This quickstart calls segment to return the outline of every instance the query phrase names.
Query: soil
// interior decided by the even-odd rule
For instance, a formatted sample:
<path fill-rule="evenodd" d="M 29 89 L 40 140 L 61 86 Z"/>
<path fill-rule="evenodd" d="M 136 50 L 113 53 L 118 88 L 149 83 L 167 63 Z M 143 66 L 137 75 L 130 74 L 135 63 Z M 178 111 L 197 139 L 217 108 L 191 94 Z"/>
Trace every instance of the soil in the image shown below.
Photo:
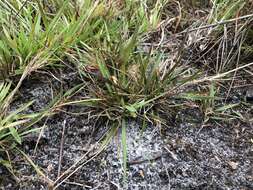
<path fill-rule="evenodd" d="M 192 123 L 184 117 L 188 116 L 180 111 L 181 122 L 174 126 L 163 128 L 162 133 L 160 128 L 149 124 L 145 130 L 137 121 L 128 121 L 127 134 L 128 163 L 127 186 L 124 180 L 121 154 L 122 150 L 120 140 L 121 134 L 120 130 L 115 137 L 103 152 L 83 166 L 61 185 L 57 189 L 71 189 L 75 190 L 82 189 L 120 189 L 143 190 L 159 189 L 164 190 L 175 189 L 194 189 L 249 190 L 253 189 L 253 126 L 242 122 L 220 125 L 216 124 L 204 127 L 197 123 Z M 64 111 L 38 123 L 33 127 L 41 127 L 45 124 L 44 132 L 35 152 L 35 145 L 39 134 L 31 134 L 26 137 L 21 148 L 45 173 L 50 179 L 55 180 L 58 174 L 61 141 L 63 143 L 62 150 L 61 173 L 65 171 L 81 157 L 92 147 L 96 147 L 98 141 L 108 128 L 102 124 L 97 124 L 93 121 L 88 121 L 86 116 L 69 114 Z M 52 97 L 53 88 L 66 88 L 78 82 L 76 73 L 71 73 L 67 75 L 62 75 L 63 84 L 51 79 L 47 81 L 49 77 L 41 75 L 31 78 L 22 85 L 20 92 L 23 96 L 14 102 L 14 107 L 30 100 L 36 100 L 28 112 L 38 111 L 48 105 Z M 9 190 L 18 189 L 23 190 L 48 189 L 47 184 L 37 177 L 35 170 L 20 155 L 13 158 L 16 174 L 19 179 L 18 183 L 4 168 L 0 167 L 0 189 Z M 69 107 L 66 111 L 72 111 L 81 112 L 85 108 Z M 199 113 L 188 110 L 193 118 L 199 117 Z M 62 133 L 64 127 L 64 137 L 62 141 Z"/>

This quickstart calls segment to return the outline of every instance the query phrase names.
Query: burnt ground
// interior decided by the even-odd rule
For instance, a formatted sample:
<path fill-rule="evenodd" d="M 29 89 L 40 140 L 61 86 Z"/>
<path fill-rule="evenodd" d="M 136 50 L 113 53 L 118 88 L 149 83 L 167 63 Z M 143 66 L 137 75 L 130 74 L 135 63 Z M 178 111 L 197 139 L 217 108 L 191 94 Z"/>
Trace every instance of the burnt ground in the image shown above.
<path fill-rule="evenodd" d="M 160 127 L 149 125 L 145 130 L 141 130 L 141 125 L 134 121 L 129 121 L 127 130 L 128 154 L 128 174 L 127 183 L 128 189 L 146 189 L 150 190 L 157 189 L 194 189 L 249 190 L 253 189 L 253 126 L 242 122 L 222 124 L 218 124 L 202 127 L 200 123 L 191 123 L 186 119 L 187 113 L 179 112 L 181 119 L 177 125 L 164 128 L 161 133 Z M 87 116 L 69 114 L 65 112 L 61 112 L 38 123 L 34 127 L 46 126 L 36 151 L 34 149 L 39 134 L 31 134 L 26 137 L 21 148 L 45 173 L 52 181 L 57 178 L 63 127 L 65 126 L 63 149 L 61 167 L 61 173 L 65 171 L 89 150 L 101 137 L 107 128 L 102 124 L 96 125 L 91 121 L 87 121 Z M 103 152 L 82 167 L 76 172 L 64 183 L 57 189 L 121 189 L 123 185 L 123 174 L 121 157 L 120 130 L 115 138 Z M 20 89 L 21 96 L 13 104 L 18 105 L 29 100 L 36 100 L 29 111 L 33 112 L 42 109 L 50 102 L 54 88 L 66 87 L 79 81 L 75 78 L 75 72 L 68 75 L 62 75 L 64 80 L 68 82 L 62 84 L 42 75 L 27 80 Z M 10 190 L 17 189 L 23 190 L 48 189 L 46 184 L 38 178 L 34 169 L 20 156 L 13 157 L 16 176 L 19 178 L 18 183 L 5 169 L 0 166 L 0 189 Z M 83 108 L 69 107 L 67 111 L 81 112 Z M 198 118 L 198 113 L 187 110 L 192 113 L 189 117 Z"/>

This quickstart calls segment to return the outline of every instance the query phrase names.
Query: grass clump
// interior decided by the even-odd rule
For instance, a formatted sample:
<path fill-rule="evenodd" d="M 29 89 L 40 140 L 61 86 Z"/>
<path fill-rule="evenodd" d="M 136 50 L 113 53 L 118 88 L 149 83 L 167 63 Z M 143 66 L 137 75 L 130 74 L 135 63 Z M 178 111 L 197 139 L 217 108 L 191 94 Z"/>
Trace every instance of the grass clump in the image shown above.
<path fill-rule="evenodd" d="M 24 111 L 30 106 L 32 102 L 26 104 L 21 106 L 15 110 L 13 111 L 7 111 L 9 112 L 4 111 L 4 108 L 8 102 L 6 100 L 11 90 L 11 82 L 7 83 L 1 82 L 0 85 L 0 111 L 1 109 L 0 116 L 0 165 L 3 165 L 14 175 L 11 164 L 11 159 L 9 155 L 9 151 L 13 150 L 14 146 L 18 144 L 20 145 L 22 142 L 22 137 L 29 133 L 33 131 L 34 130 L 28 129 L 30 130 L 25 130 L 21 127 L 37 116 L 37 114 L 27 114 L 21 113 Z M 7 158 L 7 160 L 4 159 Z"/>
<path fill-rule="evenodd" d="M 24 2 L 17 0 L 8 3 L 4 2 L 1 2 L 1 7 L 0 11 L 1 17 L 1 42 L 0 40 L 1 48 L 0 54 L 1 60 L 1 66 L 2 78 L 11 75 L 23 74 L 27 75 L 34 71 L 35 71 L 48 65 L 52 65 L 60 61 L 71 48 L 72 45 L 77 44 L 81 40 L 85 40 L 86 35 L 85 28 L 89 28 L 88 24 L 88 20 L 95 16 L 96 12 L 95 10 L 98 5 L 98 3 L 93 4 L 88 1 L 81 7 L 82 11 L 82 16 L 77 17 L 73 8 L 73 2 L 68 0 L 51 4 L 57 11 L 45 12 L 48 9 L 38 1 L 32 3 L 27 1 Z M 56 8 L 58 4 L 60 7 Z M 14 12 L 15 14 L 10 14 Z"/>
<path fill-rule="evenodd" d="M 248 1 L 242 0 L 216 0 L 213 2 L 213 6 L 211 12 L 209 16 L 209 20 L 208 21 L 209 23 L 213 23 L 222 21 L 227 20 L 233 18 L 239 14 L 239 11 L 244 8 L 244 7 L 247 2 Z"/>
<path fill-rule="evenodd" d="M 112 9 L 114 18 L 103 17 L 94 21 L 98 25 L 92 32 L 94 37 L 76 47 L 77 53 L 70 55 L 82 78 L 87 87 L 88 96 L 83 99 L 92 100 L 97 99 L 98 101 L 85 102 L 85 106 L 90 106 L 95 112 L 97 117 L 109 121 L 110 126 L 114 126 L 121 131 L 122 153 L 124 170 L 126 173 L 127 159 L 127 138 L 126 129 L 129 118 L 152 122 L 163 122 L 159 114 L 164 111 L 169 115 L 173 115 L 173 110 L 177 107 L 181 107 L 183 104 L 177 104 L 174 100 L 178 98 L 180 93 L 180 87 L 192 80 L 196 77 L 195 72 L 183 65 L 181 61 L 185 40 L 180 44 L 173 60 L 165 53 L 156 49 L 150 45 L 149 51 L 144 51 L 141 47 L 146 33 L 150 32 L 158 27 L 160 23 L 160 14 L 162 5 L 155 4 L 154 9 L 147 14 L 143 3 L 130 2 L 123 10 Z M 169 108 L 174 106 L 174 109 Z M 115 128 L 110 129 L 115 131 Z"/>
<path fill-rule="evenodd" d="M 178 55 L 174 62 L 169 65 L 166 61 L 168 58 L 166 54 L 158 51 L 151 46 L 148 52 L 141 50 L 141 44 L 145 33 L 151 31 L 157 27 L 159 23 L 160 13 L 163 6 L 156 3 L 153 9 L 149 13 L 151 14 L 146 14 L 144 4 L 131 2 L 122 10 L 112 10 L 117 18 L 101 18 L 95 22 L 99 23 L 93 34 L 95 37 L 92 41 L 88 41 L 85 45 L 77 47 L 77 55 L 71 55 L 85 81 L 89 80 L 91 83 L 89 90 L 91 98 L 92 97 L 101 99 L 93 106 L 100 109 L 100 114 L 112 120 L 119 120 L 123 117 L 135 117 L 140 116 L 144 113 L 147 114 L 152 107 L 159 104 L 160 99 L 170 94 L 175 93 L 176 89 L 191 77 L 186 68 L 180 66 L 180 60 L 181 56 L 180 53 L 184 46 L 180 46 Z M 162 66 L 167 66 L 162 69 Z"/>
<path fill-rule="evenodd" d="M 14 111 L 8 113 L 1 111 L 0 116 L 0 145 L 3 147 L 5 143 L 6 141 L 7 143 L 8 138 L 14 138 L 17 143 L 21 144 L 21 138 L 19 135 L 16 127 L 17 127 L 27 122 L 32 116 L 33 115 L 29 115 L 21 114 L 21 112 L 31 105 L 31 102 L 29 103 Z M 0 108 L 3 110 L 4 104 L 6 104 L 5 100 L 9 94 L 11 83 L 1 83 L 0 86 Z"/>

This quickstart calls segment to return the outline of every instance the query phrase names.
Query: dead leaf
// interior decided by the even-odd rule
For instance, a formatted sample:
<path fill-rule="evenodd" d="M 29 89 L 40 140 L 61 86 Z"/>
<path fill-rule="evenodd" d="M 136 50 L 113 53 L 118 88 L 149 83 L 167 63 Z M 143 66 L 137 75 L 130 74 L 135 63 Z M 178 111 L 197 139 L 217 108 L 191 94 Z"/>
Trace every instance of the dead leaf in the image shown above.
<path fill-rule="evenodd" d="M 143 170 L 139 170 L 139 173 L 142 178 L 146 177 L 145 176 Z"/>
<path fill-rule="evenodd" d="M 234 170 L 236 170 L 238 167 L 239 163 L 238 162 L 230 161 L 228 163 L 230 167 Z"/>
<path fill-rule="evenodd" d="M 50 172 L 54 169 L 53 165 L 51 164 L 49 164 L 47 168 L 47 171 Z"/>

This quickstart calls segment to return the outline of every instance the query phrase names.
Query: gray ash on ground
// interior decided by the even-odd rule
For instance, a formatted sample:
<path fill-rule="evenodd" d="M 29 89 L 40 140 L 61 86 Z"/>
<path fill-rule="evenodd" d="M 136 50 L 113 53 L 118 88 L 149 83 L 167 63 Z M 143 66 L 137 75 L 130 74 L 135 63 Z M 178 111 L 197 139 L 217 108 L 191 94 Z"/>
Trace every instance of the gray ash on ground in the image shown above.
<path fill-rule="evenodd" d="M 150 125 L 142 132 L 139 122 L 129 121 L 127 129 L 128 167 L 128 189 L 196 189 L 215 189 L 248 190 L 253 189 L 253 126 L 239 122 L 235 125 L 215 125 L 207 127 L 202 127 L 195 123 L 188 123 L 192 120 L 181 119 L 182 123 L 177 126 L 172 126 L 164 129 L 161 135 L 160 128 Z M 70 115 L 62 112 L 53 116 L 47 120 L 43 136 L 35 153 L 34 150 L 38 134 L 34 135 L 34 138 L 25 138 L 22 147 L 24 151 L 45 173 L 50 179 L 55 180 L 57 176 L 59 161 L 59 156 L 62 131 L 65 119 L 66 123 L 61 169 L 61 173 L 65 171 L 89 150 L 103 134 L 106 130 L 106 126 L 96 126 L 96 131 L 92 122 L 87 122 L 87 118 L 81 115 L 79 116 Z M 71 176 L 66 182 L 57 189 L 119 189 L 123 187 L 122 150 L 120 141 L 121 137 L 120 129 L 117 135 L 103 152 L 85 165 Z M 1 177 L 1 182 L 0 189 L 17 189 L 24 190 L 47 189 L 47 185 L 37 177 L 33 168 L 19 156 L 13 158 L 16 174 L 20 181 L 17 184 L 12 176 L 4 169 L 0 167 Z M 47 105 L 50 100 L 51 96 L 48 89 L 51 89 L 50 83 L 29 80 L 22 87 L 20 91 L 23 95 L 22 99 L 16 101 L 17 105 L 25 100 L 35 100 L 34 106 L 32 111 L 36 111 Z M 45 120 L 33 126 L 40 127 L 44 124 Z M 72 110 L 80 111 L 80 108 L 71 107 Z M 195 117 L 193 113 L 190 117 Z M 187 117 L 183 113 L 183 117 Z M 196 117 L 199 117 L 196 112 Z"/>

